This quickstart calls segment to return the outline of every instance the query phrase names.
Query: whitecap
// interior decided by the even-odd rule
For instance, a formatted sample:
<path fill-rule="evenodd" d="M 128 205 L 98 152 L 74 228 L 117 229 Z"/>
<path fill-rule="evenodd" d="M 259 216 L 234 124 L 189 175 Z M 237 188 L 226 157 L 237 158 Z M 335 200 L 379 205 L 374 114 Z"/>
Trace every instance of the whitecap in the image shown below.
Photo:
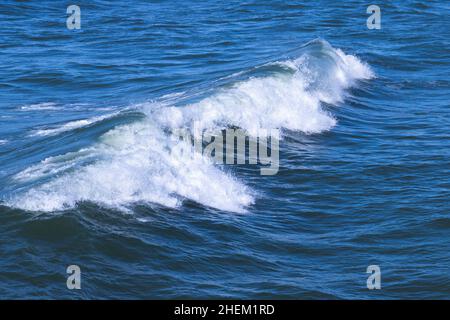
<path fill-rule="evenodd" d="M 138 106 L 148 115 L 145 119 L 131 124 L 119 126 L 102 135 L 99 142 L 88 148 L 66 155 L 50 158 L 17 174 L 16 180 L 37 180 L 46 176 L 45 183 L 37 184 L 7 200 L 9 205 L 27 210 L 40 211 L 52 211 L 72 208 L 82 201 L 89 201 L 122 209 L 137 203 L 154 203 L 173 208 L 179 207 L 186 198 L 203 205 L 225 211 L 244 212 L 255 202 L 255 192 L 246 186 L 244 182 L 216 167 L 210 159 L 194 152 L 186 152 L 191 146 L 182 141 L 174 141 L 168 132 L 175 129 L 192 126 L 194 122 L 202 128 L 212 129 L 236 126 L 246 130 L 249 134 L 258 135 L 259 131 L 277 128 L 293 130 L 309 134 L 319 133 L 330 129 L 337 123 L 332 114 L 323 107 L 323 103 L 338 104 L 345 98 L 345 90 L 361 79 L 369 79 L 375 75 L 368 66 L 355 57 L 333 48 L 327 42 L 319 40 L 309 44 L 298 58 L 272 63 L 291 71 L 272 73 L 266 76 L 252 77 L 220 90 L 205 98 L 181 107 L 167 106 L 167 101 L 161 104 L 151 103 Z M 95 118 L 70 122 L 59 127 L 41 130 L 34 133 L 43 136 L 55 134 L 89 125 L 106 118 L 102 116 Z"/>

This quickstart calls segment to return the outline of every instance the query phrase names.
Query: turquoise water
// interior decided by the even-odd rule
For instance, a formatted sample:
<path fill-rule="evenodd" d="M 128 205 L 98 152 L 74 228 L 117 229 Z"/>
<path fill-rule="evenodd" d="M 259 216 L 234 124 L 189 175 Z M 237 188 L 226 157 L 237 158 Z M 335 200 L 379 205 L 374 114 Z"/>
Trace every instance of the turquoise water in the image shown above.
<path fill-rule="evenodd" d="M 77 1 L 81 11 L 81 30 L 66 29 L 67 3 L 51 1 L 2 1 L 0 12 L 0 298 L 287 298 L 291 299 L 336 298 L 450 298 L 449 190 L 450 186 L 449 91 L 450 56 L 449 5 L 436 1 L 396 1 L 381 4 L 381 29 L 367 29 L 367 3 L 349 0 L 344 3 L 265 1 L 155 1 Z M 258 165 L 214 165 L 201 158 L 186 162 L 177 155 L 168 132 L 196 121 L 213 130 L 239 126 L 251 134 L 260 129 L 281 129 L 279 174 L 262 177 Z M 76 264 L 82 269 L 82 290 L 66 289 L 67 266 Z M 367 266 L 378 265 L 381 270 L 381 290 L 367 290 Z"/>

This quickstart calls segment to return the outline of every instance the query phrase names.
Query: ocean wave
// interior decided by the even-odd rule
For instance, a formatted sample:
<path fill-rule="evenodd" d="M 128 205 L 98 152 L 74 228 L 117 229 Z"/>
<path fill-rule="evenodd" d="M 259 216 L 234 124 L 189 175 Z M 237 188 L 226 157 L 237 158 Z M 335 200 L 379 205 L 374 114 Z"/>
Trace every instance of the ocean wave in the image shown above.
<path fill-rule="evenodd" d="M 64 156 L 50 158 L 15 175 L 17 180 L 36 180 L 47 176 L 51 180 L 41 184 L 35 184 L 29 189 L 6 199 L 9 205 L 27 210 L 38 211 L 52 211 L 72 208 L 82 201 L 89 201 L 122 209 L 136 203 L 155 203 L 170 207 L 179 207 L 185 198 L 206 206 L 226 211 L 243 212 L 255 201 L 255 192 L 251 190 L 241 181 L 216 167 L 210 159 L 194 152 L 187 156 L 184 151 L 193 147 L 182 141 L 174 141 L 170 134 L 171 130 L 189 127 L 194 123 L 205 130 L 235 126 L 244 129 L 251 135 L 258 135 L 260 131 L 274 128 L 295 130 L 308 134 L 319 133 L 330 129 L 337 123 L 333 116 L 322 107 L 322 102 L 337 104 L 345 98 L 345 90 L 361 79 L 369 79 L 374 76 L 369 67 L 357 58 L 332 47 L 324 40 L 316 40 L 305 46 L 297 58 L 272 63 L 279 71 L 242 80 L 199 101 L 180 107 L 154 103 L 139 106 L 147 116 L 144 120 L 119 126 L 102 135 L 99 142 L 89 148 Z M 60 127 L 38 131 L 37 135 L 55 134 L 104 120 L 103 116 L 92 119 L 70 122 Z M 88 157 L 90 162 L 82 163 Z"/>
<path fill-rule="evenodd" d="M 84 119 L 72 121 L 69 122 L 57 127 L 48 129 L 40 129 L 33 132 L 30 136 L 51 136 L 78 129 L 100 122 L 104 120 L 112 118 L 118 115 L 120 112 L 114 112 L 114 113 L 93 117 L 88 119 Z"/>
<path fill-rule="evenodd" d="M 194 123 L 202 129 L 219 128 L 230 126 L 236 126 L 246 130 L 251 135 L 257 136 L 259 132 L 270 129 L 281 128 L 299 131 L 309 134 L 322 132 L 331 129 L 336 123 L 334 117 L 322 108 L 321 102 L 335 104 L 343 101 L 346 89 L 353 85 L 356 80 L 369 79 L 374 76 L 369 66 L 353 56 L 344 54 L 341 50 L 332 48 L 326 41 L 316 40 L 305 46 L 304 53 L 297 59 L 271 63 L 288 69 L 292 72 L 279 72 L 267 77 L 256 77 L 236 83 L 232 88 L 224 89 L 217 93 L 198 102 L 182 107 L 170 107 L 160 110 L 152 105 L 145 111 L 152 117 L 157 119 L 162 126 L 170 128 L 188 127 Z"/>
<path fill-rule="evenodd" d="M 109 207 L 124 208 L 129 204 L 143 202 L 160 204 L 169 207 L 177 207 L 186 198 L 207 206 L 235 212 L 245 212 L 244 208 L 254 202 L 250 191 L 239 181 L 215 167 L 209 159 L 193 152 L 185 152 L 191 146 L 182 141 L 176 143 L 149 120 L 128 125 L 120 126 L 102 136 L 101 142 L 89 150 L 90 155 L 99 157 L 97 162 L 61 176 L 10 199 L 8 203 L 13 206 L 32 211 L 52 211 L 73 208 L 79 201 L 92 201 Z M 34 176 L 50 171 L 54 173 L 67 168 L 67 162 L 47 160 L 41 166 L 40 170 L 33 170 Z M 18 178 L 26 176 L 31 172 L 21 173 Z"/>

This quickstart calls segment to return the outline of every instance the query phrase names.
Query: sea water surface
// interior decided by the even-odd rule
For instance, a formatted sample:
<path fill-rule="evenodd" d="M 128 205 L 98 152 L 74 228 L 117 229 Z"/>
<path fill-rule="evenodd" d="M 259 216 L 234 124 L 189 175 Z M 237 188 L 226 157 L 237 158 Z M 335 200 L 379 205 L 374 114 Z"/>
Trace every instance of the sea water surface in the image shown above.
<path fill-rule="evenodd" d="M 450 85 L 449 3 L 438 1 L 381 1 L 381 29 L 368 29 L 366 8 L 371 4 L 363 1 L 130 1 L 3 1 L 0 6 L 0 298 L 127 298 L 244 298 L 335 299 L 450 298 L 450 160 Z M 279 174 L 263 177 L 257 165 L 218 166 L 199 156 L 188 160 L 178 155 L 168 132 L 196 122 L 211 130 L 239 126 L 251 135 L 262 129 L 281 129 Z M 67 8 L 71 3 L 81 7 L 81 30 L 66 29 Z M 79 265 L 82 276 L 81 290 L 68 290 L 66 284 L 68 265 Z M 368 290 L 366 269 L 372 264 L 381 268 L 381 290 Z"/>

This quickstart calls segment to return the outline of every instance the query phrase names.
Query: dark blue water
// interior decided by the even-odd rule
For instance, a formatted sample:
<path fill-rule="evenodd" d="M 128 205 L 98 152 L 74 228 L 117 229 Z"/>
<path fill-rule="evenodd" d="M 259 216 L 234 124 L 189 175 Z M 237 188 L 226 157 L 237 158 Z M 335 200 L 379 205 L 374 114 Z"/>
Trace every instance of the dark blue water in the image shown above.
<path fill-rule="evenodd" d="M 439 1 L 395 1 L 381 3 L 381 30 L 366 28 L 368 2 L 290 1 L 77 1 L 81 11 L 81 30 L 66 29 L 68 1 L 4 1 L 0 6 L 0 298 L 349 298 L 450 298 L 450 218 L 449 214 L 450 164 L 450 83 L 449 4 Z M 166 132 L 198 120 L 208 128 L 239 127 L 249 131 L 276 128 L 281 130 L 279 173 L 263 177 L 257 165 L 216 166 L 200 161 L 183 162 L 174 151 Z M 82 290 L 66 289 L 66 267 L 75 264 L 82 269 Z M 378 265 L 381 270 L 381 290 L 367 290 L 367 266 Z"/>

